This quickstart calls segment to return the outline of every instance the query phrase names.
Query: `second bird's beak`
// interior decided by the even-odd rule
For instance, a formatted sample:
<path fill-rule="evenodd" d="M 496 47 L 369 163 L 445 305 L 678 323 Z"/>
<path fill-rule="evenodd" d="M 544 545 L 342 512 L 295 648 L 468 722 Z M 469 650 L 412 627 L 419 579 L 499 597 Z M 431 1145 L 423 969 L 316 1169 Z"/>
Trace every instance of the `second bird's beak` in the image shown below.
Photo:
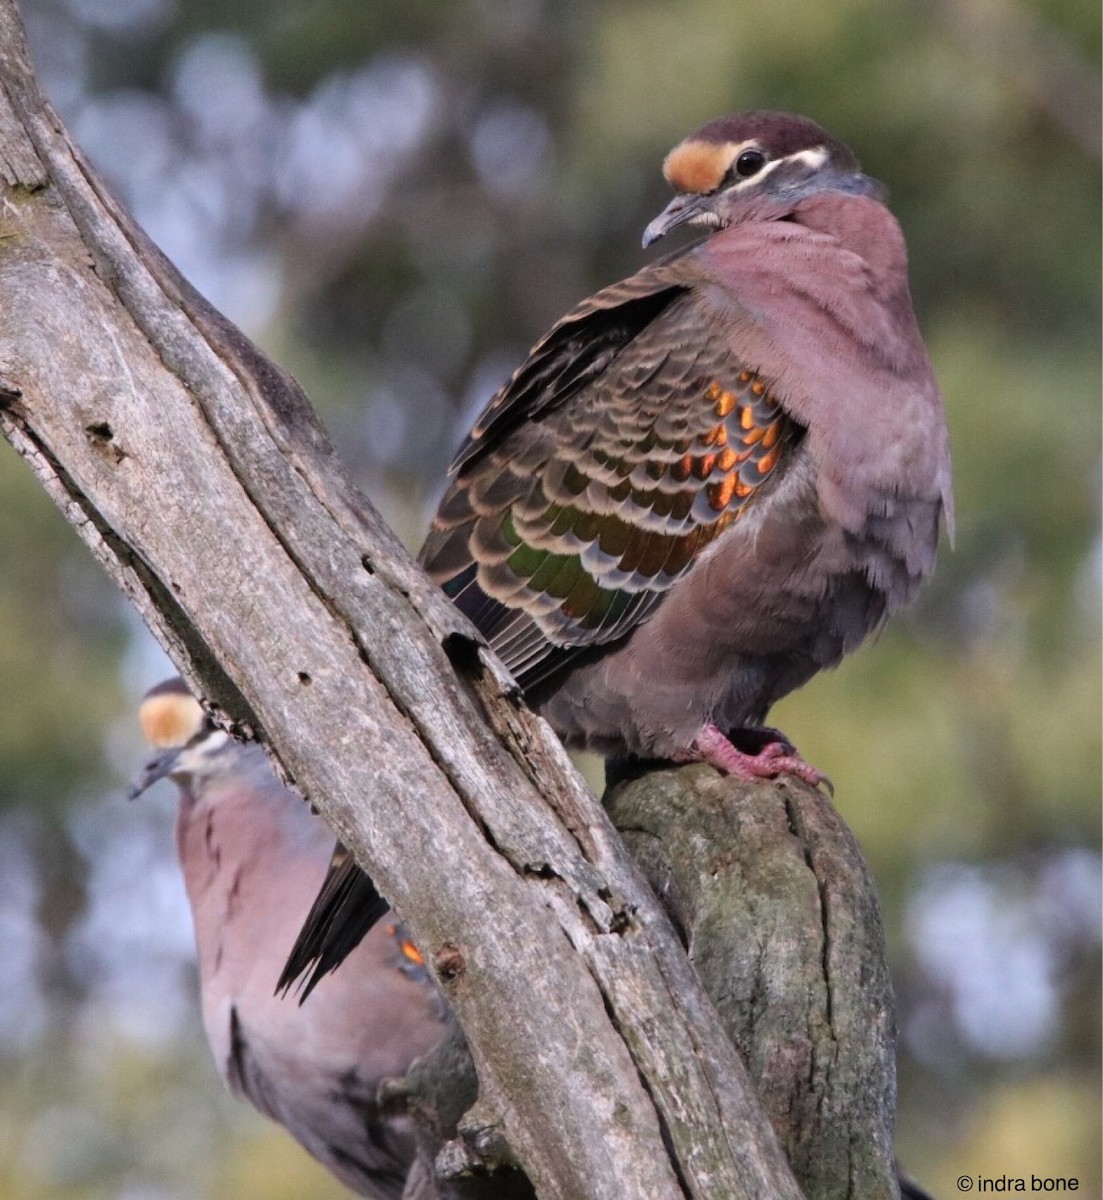
<path fill-rule="evenodd" d="M 169 775 L 178 759 L 183 747 L 171 747 L 153 754 L 143 766 L 128 790 L 128 799 L 134 800 L 155 783 Z"/>
<path fill-rule="evenodd" d="M 718 224 L 717 218 L 706 206 L 710 196 L 691 193 L 684 193 L 675 196 L 663 211 L 645 229 L 642 241 L 642 245 L 645 249 L 671 231 L 686 224 L 703 224 L 714 226 Z"/>

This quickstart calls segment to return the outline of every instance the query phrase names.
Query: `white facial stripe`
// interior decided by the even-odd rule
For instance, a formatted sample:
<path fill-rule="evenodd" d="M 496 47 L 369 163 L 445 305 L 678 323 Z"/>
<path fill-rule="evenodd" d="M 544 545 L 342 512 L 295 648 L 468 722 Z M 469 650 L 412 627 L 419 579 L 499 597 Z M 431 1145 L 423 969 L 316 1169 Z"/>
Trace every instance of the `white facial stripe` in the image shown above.
<path fill-rule="evenodd" d="M 787 163 L 802 163 L 812 170 L 818 169 L 825 164 L 829 156 L 827 149 L 822 146 L 797 151 L 784 157 L 768 161 L 758 172 L 744 180 L 736 180 L 734 187 L 744 187 L 757 185 L 765 176 Z M 745 148 L 759 148 L 754 141 L 742 144 L 732 159 L 733 164 Z"/>
<path fill-rule="evenodd" d="M 706 195 L 722 189 L 756 188 L 764 177 L 784 162 L 798 162 L 813 172 L 828 160 L 829 154 L 825 146 L 812 147 L 795 152 L 784 158 L 771 160 L 760 140 L 751 138 L 740 142 L 713 143 L 689 140 L 674 148 L 664 161 L 664 176 L 679 194 Z M 740 156 L 749 151 L 759 151 L 766 160 L 760 170 L 745 178 L 734 177 L 733 168 Z"/>
<path fill-rule="evenodd" d="M 829 156 L 826 147 L 819 146 L 794 153 L 779 161 L 800 161 L 812 169 L 817 169 L 825 164 Z"/>
<path fill-rule="evenodd" d="M 169 774 L 176 779 L 187 776 L 202 777 L 209 774 L 219 760 L 221 750 L 233 741 L 226 732 L 216 728 L 207 731 L 195 741 L 182 749 L 177 757 Z"/>

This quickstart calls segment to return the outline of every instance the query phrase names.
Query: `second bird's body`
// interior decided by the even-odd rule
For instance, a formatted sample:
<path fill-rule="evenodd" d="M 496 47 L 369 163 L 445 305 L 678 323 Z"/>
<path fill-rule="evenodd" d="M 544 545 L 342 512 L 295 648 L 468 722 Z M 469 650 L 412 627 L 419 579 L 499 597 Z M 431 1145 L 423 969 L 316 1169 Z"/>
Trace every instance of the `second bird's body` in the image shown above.
<path fill-rule="evenodd" d="M 311 1154 L 357 1195 L 383 1200 L 403 1197 L 416 1155 L 415 1127 L 406 1113 L 381 1111 L 377 1092 L 384 1080 L 403 1077 L 415 1059 L 430 1052 L 445 1032 L 445 1005 L 418 956 L 394 920 L 377 923 L 350 950 L 342 972 L 326 978 L 304 1004 L 276 992 L 277 978 L 296 933 L 324 877 L 334 843 L 331 831 L 300 799 L 281 784 L 260 745 L 241 745 L 210 724 L 178 678 L 150 690 L 140 712 L 143 731 L 160 752 L 148 763 L 132 794 L 169 775 L 180 790 L 176 827 L 177 848 L 194 924 L 204 1026 L 217 1070 L 232 1092 L 283 1126 Z"/>

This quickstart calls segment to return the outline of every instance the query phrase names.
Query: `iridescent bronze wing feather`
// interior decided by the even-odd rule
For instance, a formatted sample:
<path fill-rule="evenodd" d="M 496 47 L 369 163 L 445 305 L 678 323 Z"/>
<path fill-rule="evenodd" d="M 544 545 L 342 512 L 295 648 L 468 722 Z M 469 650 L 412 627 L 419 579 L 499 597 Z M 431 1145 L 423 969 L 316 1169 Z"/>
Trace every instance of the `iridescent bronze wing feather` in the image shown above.
<path fill-rule="evenodd" d="M 781 470 L 802 433 L 751 367 L 731 354 L 699 292 L 677 282 L 676 259 L 665 261 L 597 294 L 559 322 L 486 408 L 454 462 L 454 481 L 441 505 L 420 557 L 428 572 L 470 617 L 524 688 L 562 668 L 576 653 L 620 639 L 651 613 L 664 594 Z"/>

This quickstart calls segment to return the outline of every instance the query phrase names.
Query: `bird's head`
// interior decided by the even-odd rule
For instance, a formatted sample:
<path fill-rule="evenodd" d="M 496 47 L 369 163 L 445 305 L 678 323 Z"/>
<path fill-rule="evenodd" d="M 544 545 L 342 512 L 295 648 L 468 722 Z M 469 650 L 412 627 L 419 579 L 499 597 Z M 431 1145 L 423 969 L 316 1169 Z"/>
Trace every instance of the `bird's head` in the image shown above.
<path fill-rule="evenodd" d="M 678 194 L 646 230 L 643 239 L 644 248 L 678 227 L 687 225 L 717 230 L 749 220 L 780 219 L 788 215 L 799 202 L 821 191 L 840 191 L 848 194 L 880 196 L 880 184 L 861 173 L 857 158 L 848 147 L 810 119 L 778 112 L 756 111 L 713 120 L 682 141 L 665 158 L 663 168 L 664 176 Z"/>
<path fill-rule="evenodd" d="M 217 770 L 227 751 L 236 745 L 232 738 L 210 722 L 198 701 L 189 693 L 182 679 L 174 678 L 154 687 L 145 695 L 139 710 L 139 723 L 154 752 L 144 765 L 129 790 L 130 799 L 134 799 L 160 779 L 168 777 L 180 783 Z"/>

